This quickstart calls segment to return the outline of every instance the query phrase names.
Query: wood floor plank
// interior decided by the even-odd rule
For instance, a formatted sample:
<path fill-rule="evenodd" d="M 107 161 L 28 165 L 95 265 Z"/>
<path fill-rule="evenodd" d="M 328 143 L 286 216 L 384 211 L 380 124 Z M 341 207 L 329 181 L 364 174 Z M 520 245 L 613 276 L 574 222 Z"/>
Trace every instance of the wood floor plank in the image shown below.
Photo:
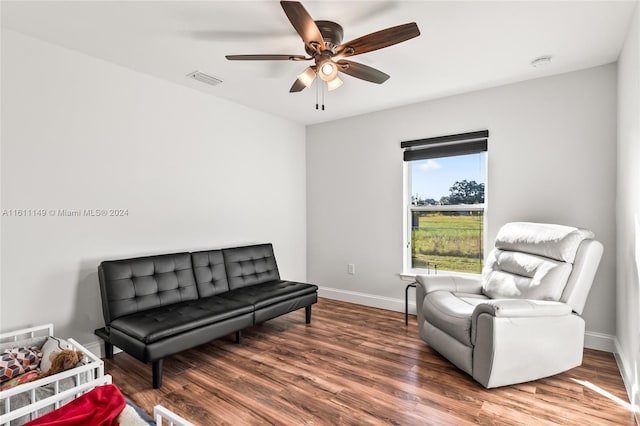
<path fill-rule="evenodd" d="M 304 323 L 304 309 L 244 330 L 242 344 L 235 344 L 231 335 L 165 359 L 162 389 L 152 389 L 150 383 L 151 369 L 123 352 L 106 361 L 106 369 L 125 395 L 150 414 L 155 404 L 161 404 L 199 425 L 374 425 L 385 424 L 410 425 L 634 425 L 633 412 L 613 399 L 629 400 L 612 354 L 586 349 L 582 366 L 556 376 L 528 383 L 487 390 L 434 351 L 419 338 L 415 316 L 411 317 L 408 327 L 404 325 L 404 314 L 321 298 L 313 308 L 313 322 L 308 325 Z M 598 391 L 584 386 L 586 381 Z"/>

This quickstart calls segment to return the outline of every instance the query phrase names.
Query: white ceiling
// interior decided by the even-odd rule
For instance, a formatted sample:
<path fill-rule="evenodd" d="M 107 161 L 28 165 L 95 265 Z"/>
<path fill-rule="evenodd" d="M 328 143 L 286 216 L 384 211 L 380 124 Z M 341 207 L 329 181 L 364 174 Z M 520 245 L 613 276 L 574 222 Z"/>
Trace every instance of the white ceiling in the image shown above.
<path fill-rule="evenodd" d="M 415 21 L 421 30 L 421 37 L 397 45 L 351 58 L 390 74 L 391 78 L 381 86 L 343 75 L 344 85 L 325 96 L 326 111 L 315 111 L 316 87 L 294 94 L 289 93 L 290 86 L 308 63 L 283 61 L 258 62 L 226 61 L 225 54 L 266 53 L 304 54 L 304 46 L 277 1 L 123 1 L 19 2 L 1 1 L 2 26 L 173 82 L 305 124 L 316 123 L 503 84 L 591 67 L 616 61 L 623 43 L 635 1 L 578 2 L 574 1 L 505 1 L 493 2 L 471 1 L 303 1 L 304 6 L 315 20 L 334 20 L 344 27 L 346 41 L 388 27 Z M 223 79 L 223 84 L 213 87 L 189 79 L 185 75 L 196 69 Z M 553 63 L 543 68 L 530 67 L 531 60 L 542 55 L 553 55 Z"/>

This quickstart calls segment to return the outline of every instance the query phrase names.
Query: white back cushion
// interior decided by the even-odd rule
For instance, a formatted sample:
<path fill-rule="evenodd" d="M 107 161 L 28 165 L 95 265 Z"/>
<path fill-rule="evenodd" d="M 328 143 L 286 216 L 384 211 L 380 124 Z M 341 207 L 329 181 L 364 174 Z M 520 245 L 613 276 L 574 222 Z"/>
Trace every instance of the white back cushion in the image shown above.
<path fill-rule="evenodd" d="M 572 270 L 572 264 L 532 254 L 526 253 L 493 249 L 489 254 L 482 272 L 483 294 L 491 298 L 520 298 L 559 301 Z"/>
<path fill-rule="evenodd" d="M 516 252 L 523 252 L 541 256 L 565 262 L 573 263 L 580 243 L 585 239 L 594 239 L 594 234 L 590 231 L 561 225 L 524 222 L 512 222 L 504 225 L 497 234 L 495 248 Z"/>

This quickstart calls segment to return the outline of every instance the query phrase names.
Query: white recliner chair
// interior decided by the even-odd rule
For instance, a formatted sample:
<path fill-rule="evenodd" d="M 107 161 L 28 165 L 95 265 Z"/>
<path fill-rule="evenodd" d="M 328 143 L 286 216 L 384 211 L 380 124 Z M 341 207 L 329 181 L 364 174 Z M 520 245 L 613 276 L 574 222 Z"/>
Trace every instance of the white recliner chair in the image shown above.
<path fill-rule="evenodd" d="M 420 337 L 430 346 L 484 386 L 490 388 L 529 381 L 557 374 L 582 364 L 585 324 L 581 315 L 603 252 L 603 247 L 590 231 L 559 225 L 516 222 L 504 225 L 498 233 L 494 249 L 489 253 L 481 276 L 417 275 L 416 302 Z"/>

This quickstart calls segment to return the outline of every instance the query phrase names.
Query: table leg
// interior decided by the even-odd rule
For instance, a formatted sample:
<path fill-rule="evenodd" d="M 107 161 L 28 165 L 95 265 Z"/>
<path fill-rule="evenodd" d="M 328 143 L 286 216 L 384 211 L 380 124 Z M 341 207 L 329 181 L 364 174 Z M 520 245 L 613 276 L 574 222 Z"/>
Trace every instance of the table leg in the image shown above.
<path fill-rule="evenodd" d="M 416 288 L 416 283 L 411 283 L 407 285 L 405 289 L 405 325 L 408 325 L 408 291 L 410 287 Z"/>

